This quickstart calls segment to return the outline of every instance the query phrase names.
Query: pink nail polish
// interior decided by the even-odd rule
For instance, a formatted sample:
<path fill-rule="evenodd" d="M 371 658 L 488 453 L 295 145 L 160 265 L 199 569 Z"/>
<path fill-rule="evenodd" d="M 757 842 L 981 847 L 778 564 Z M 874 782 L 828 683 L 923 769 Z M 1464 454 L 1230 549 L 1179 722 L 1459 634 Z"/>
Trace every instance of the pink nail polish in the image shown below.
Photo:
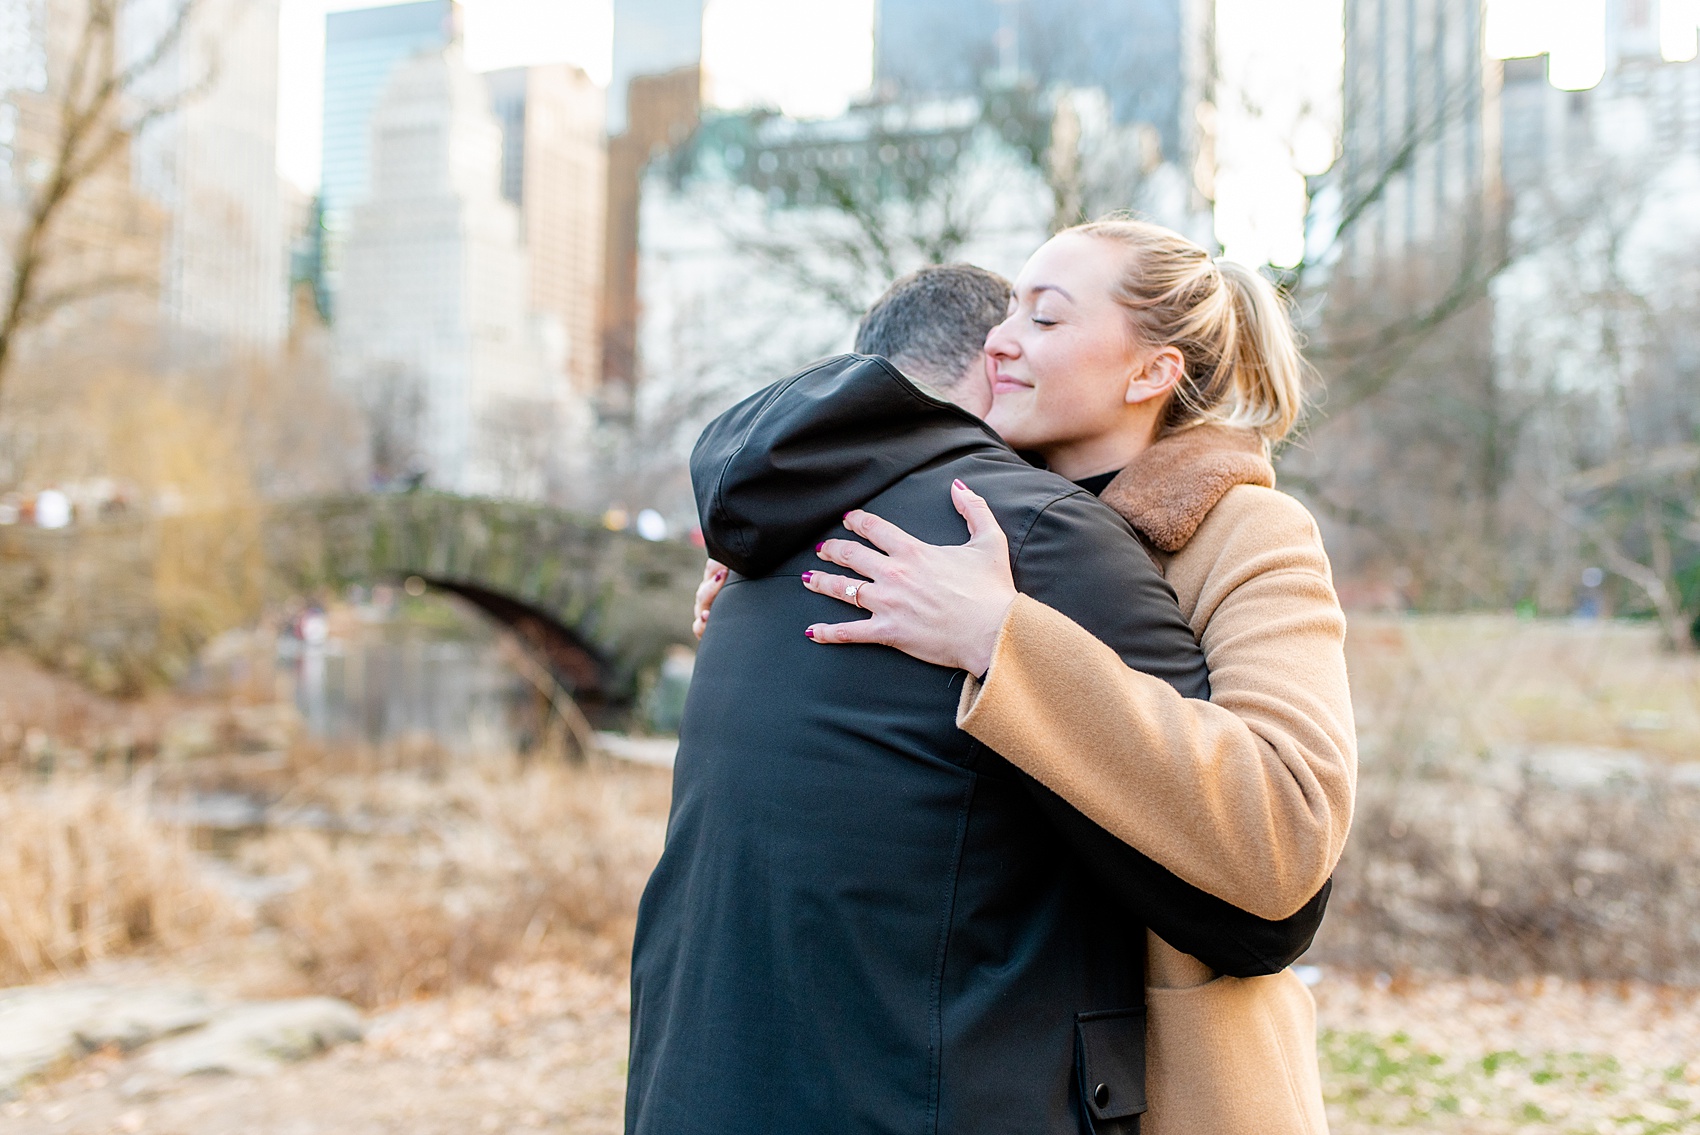
<path fill-rule="evenodd" d="M 804 635 L 813 641 L 815 635 L 812 628 L 805 628 Z"/>
<path fill-rule="evenodd" d="M 967 488 L 964 482 L 959 479 L 954 479 L 953 484 L 956 488 L 966 490 Z"/>
<path fill-rule="evenodd" d="M 815 547 L 816 552 L 819 553 L 824 546 L 824 541 L 818 543 Z"/>
<path fill-rule="evenodd" d="M 814 573 L 811 571 L 805 571 L 801 576 L 801 580 L 806 584 L 810 581 Z"/>

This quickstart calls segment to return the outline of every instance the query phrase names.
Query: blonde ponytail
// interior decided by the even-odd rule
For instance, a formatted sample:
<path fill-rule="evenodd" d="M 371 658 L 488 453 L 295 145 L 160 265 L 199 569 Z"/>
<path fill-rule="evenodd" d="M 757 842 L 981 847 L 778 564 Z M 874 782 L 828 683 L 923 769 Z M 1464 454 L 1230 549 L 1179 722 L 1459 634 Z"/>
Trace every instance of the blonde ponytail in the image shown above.
<path fill-rule="evenodd" d="M 1207 423 L 1250 429 L 1272 446 L 1287 436 L 1303 415 L 1307 371 L 1288 309 L 1269 281 L 1256 271 L 1234 262 L 1213 259 L 1204 249 L 1172 230 L 1143 221 L 1108 219 L 1081 225 L 1067 231 L 1116 242 L 1128 251 L 1128 262 L 1116 289 L 1116 299 L 1128 311 L 1136 333 L 1145 344 L 1178 348 L 1186 369 L 1159 423 L 1159 438 Z"/>

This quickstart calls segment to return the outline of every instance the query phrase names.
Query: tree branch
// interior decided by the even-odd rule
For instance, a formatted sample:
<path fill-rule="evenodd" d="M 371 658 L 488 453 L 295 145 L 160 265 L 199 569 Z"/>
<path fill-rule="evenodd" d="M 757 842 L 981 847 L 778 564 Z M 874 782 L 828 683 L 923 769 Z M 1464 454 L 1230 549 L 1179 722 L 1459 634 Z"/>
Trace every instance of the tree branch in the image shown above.
<path fill-rule="evenodd" d="M 123 0 L 86 0 L 85 16 L 55 106 L 58 129 L 47 175 L 30 195 L 10 256 L 10 286 L 0 318 L 0 392 L 21 331 L 59 308 L 110 288 L 104 283 L 91 289 L 88 281 L 37 295 L 40 280 L 54 263 L 54 237 L 66 205 L 82 186 L 106 167 L 138 133 L 205 93 L 215 80 L 216 70 L 210 66 L 201 79 L 159 98 L 144 100 L 127 122 L 120 119 L 120 106 L 181 47 L 200 0 L 178 0 L 168 23 L 137 57 L 126 65 L 119 64 L 117 43 Z"/>

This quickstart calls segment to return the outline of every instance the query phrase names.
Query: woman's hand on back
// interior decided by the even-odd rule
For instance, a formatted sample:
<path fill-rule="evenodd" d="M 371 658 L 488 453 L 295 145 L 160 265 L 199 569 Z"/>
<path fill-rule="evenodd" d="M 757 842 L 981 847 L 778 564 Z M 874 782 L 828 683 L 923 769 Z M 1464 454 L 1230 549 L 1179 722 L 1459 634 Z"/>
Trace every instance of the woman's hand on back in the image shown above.
<path fill-rule="evenodd" d="M 959 480 L 952 485 L 952 502 L 967 522 L 970 536 L 967 544 L 950 546 L 929 545 L 873 514 L 858 510 L 845 515 L 845 526 L 874 545 L 874 549 L 850 540 L 826 540 L 817 550 L 821 559 L 863 575 L 869 582 L 820 571 L 804 573 L 803 582 L 812 591 L 859 606 L 873 616 L 849 622 L 811 625 L 804 632 L 818 644 L 875 643 L 894 647 L 923 661 L 983 675 L 990 665 L 999 630 L 1016 595 L 1007 541 L 987 503 Z M 860 583 L 855 596 L 849 590 Z"/>
<path fill-rule="evenodd" d="M 700 640 L 704 633 L 712 605 L 723 587 L 727 576 L 727 567 L 710 557 L 705 566 L 703 579 L 695 593 L 693 625 L 692 629 L 696 638 Z"/>

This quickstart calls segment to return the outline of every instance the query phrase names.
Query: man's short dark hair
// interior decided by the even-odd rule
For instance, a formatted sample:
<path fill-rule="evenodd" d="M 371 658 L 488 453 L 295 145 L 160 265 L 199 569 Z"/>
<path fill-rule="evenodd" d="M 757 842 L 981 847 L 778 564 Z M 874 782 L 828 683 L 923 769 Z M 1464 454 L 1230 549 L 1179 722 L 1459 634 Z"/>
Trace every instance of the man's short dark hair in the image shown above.
<path fill-rule="evenodd" d="M 955 386 L 983 349 L 988 332 L 1005 318 L 1012 285 L 999 274 L 971 265 L 962 263 L 925 267 L 898 280 L 870 307 L 859 325 L 854 346 L 856 353 L 884 356 L 910 376 L 945 390 Z"/>

